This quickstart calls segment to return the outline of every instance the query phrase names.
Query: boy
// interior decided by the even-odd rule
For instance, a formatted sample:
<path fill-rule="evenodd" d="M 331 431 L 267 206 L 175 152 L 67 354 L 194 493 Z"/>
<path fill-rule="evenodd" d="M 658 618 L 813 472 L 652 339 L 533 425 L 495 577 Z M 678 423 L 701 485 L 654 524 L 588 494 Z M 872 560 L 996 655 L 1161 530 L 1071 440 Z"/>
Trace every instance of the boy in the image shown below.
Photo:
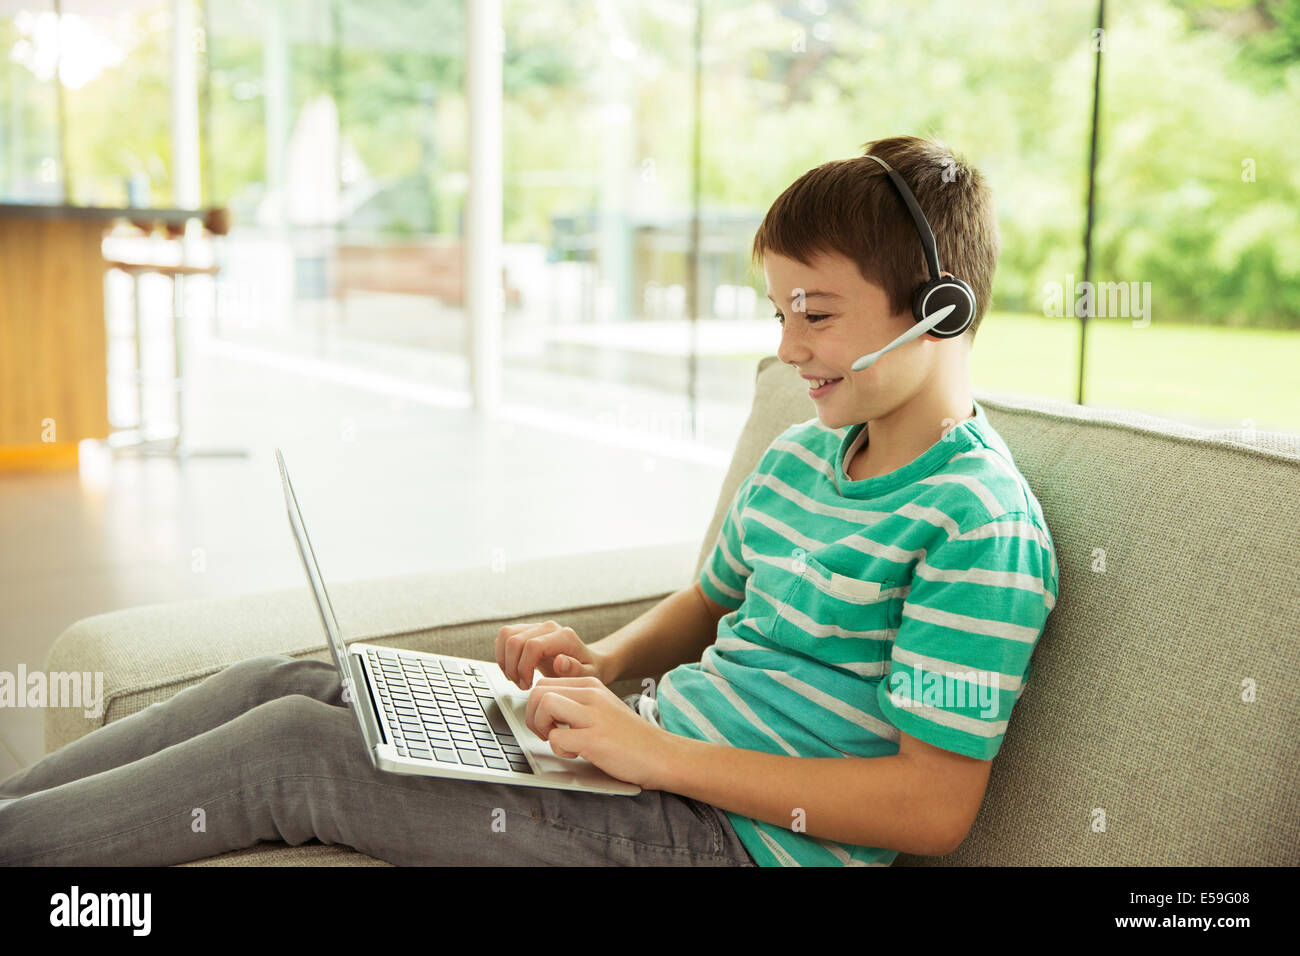
<path fill-rule="evenodd" d="M 989 771 L 1058 587 L 1052 543 L 1037 502 L 968 389 L 969 343 L 987 302 L 999 244 L 991 202 L 979 174 L 932 143 L 905 137 L 868 144 L 910 184 L 935 231 L 941 260 L 972 287 L 979 309 L 965 334 L 911 340 L 862 372 L 850 366 L 915 325 L 906 304 L 924 275 L 915 224 L 874 159 L 828 163 L 801 177 L 773 204 L 754 242 L 783 326 L 779 356 L 806 377 L 835 380 L 812 393 L 818 416 L 779 435 L 740 487 L 699 580 L 591 646 L 553 620 L 502 627 L 495 643 L 496 663 L 529 694 L 527 720 L 559 756 L 580 755 L 644 791 L 624 797 L 376 771 L 364 752 L 332 664 L 271 654 L 238 662 L 166 700 L 97 729 L 0 783 L 0 864 L 167 864 L 203 858 L 266 840 L 344 844 L 389 862 L 441 864 L 888 865 L 898 853 L 945 854 L 962 842 L 982 800 Z M 618 699 L 607 683 L 665 673 L 658 695 Z"/>
<path fill-rule="evenodd" d="M 803 175 L 773 204 L 753 241 L 783 330 L 778 356 L 808 380 L 818 416 L 780 434 L 739 488 L 699 580 L 632 625 L 588 647 L 552 622 L 501 629 L 496 656 L 509 677 L 545 673 L 530 697 L 530 713 L 557 753 L 580 753 L 618 777 L 721 807 L 751 857 L 760 865 L 888 865 L 900 852 L 945 855 L 962 843 L 977 813 L 1010 713 L 1028 677 L 1030 656 L 1058 593 L 1054 547 L 1039 504 L 969 389 L 970 344 L 988 303 L 1000 243 L 991 196 L 978 170 L 957 160 L 939 143 L 897 136 L 864 147 L 903 175 L 933 230 L 941 262 L 971 287 L 978 307 L 968 332 L 946 339 L 924 334 L 859 372 L 850 366 L 914 326 L 911 295 L 928 278 L 916 224 L 881 166 L 866 157 L 827 163 Z M 697 657 L 665 674 L 656 699 L 659 730 L 635 726 L 600 683 L 652 674 Z"/>

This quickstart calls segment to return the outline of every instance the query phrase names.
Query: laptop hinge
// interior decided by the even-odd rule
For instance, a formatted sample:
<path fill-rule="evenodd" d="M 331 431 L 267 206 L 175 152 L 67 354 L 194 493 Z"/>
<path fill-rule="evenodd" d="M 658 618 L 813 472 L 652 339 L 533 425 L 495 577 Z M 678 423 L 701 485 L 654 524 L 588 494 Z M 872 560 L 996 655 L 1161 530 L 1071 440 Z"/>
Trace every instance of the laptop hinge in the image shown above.
<path fill-rule="evenodd" d="M 357 700 L 356 708 L 368 730 L 374 744 L 389 743 L 375 715 L 379 712 L 378 703 L 375 698 L 365 671 L 365 666 L 358 654 L 351 653 L 347 655 L 353 682 L 353 693 L 358 694 L 364 692 L 369 702 L 368 708 L 363 701 Z"/>

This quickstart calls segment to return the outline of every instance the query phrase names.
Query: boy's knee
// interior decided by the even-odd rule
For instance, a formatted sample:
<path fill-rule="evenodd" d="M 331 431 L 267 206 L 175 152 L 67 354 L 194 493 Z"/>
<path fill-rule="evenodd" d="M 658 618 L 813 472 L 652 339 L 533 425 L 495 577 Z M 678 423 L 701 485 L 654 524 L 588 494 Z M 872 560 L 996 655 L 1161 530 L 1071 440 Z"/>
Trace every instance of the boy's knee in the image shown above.
<path fill-rule="evenodd" d="M 251 708 L 229 726 L 231 744 L 237 753 L 236 761 L 247 773 L 260 778 L 273 771 L 273 775 L 308 775 L 333 778 L 343 772 L 364 771 L 364 748 L 351 746 L 350 736 L 357 735 L 354 719 L 340 709 L 303 694 L 290 694 L 268 700 Z"/>
<path fill-rule="evenodd" d="M 376 774 L 354 718 L 347 710 L 301 694 L 292 694 L 268 702 L 254 709 L 256 728 L 248 737 L 262 742 L 258 746 L 271 748 L 278 765 L 329 777 Z"/>
<path fill-rule="evenodd" d="M 335 724 L 329 719 L 337 709 L 308 695 L 293 693 L 270 699 L 249 712 L 260 726 L 259 730 L 274 736 L 299 742 L 306 740 L 320 741 L 335 732 Z"/>
<path fill-rule="evenodd" d="M 224 681 L 234 683 L 251 701 L 263 701 L 293 693 L 289 672 L 285 665 L 292 664 L 294 658 L 279 654 L 270 654 L 250 658 L 230 664 L 218 674 Z"/>
<path fill-rule="evenodd" d="M 274 670 L 277 666 L 295 659 L 283 654 L 265 654 L 244 659 L 233 663 L 227 666 L 226 670 L 252 673 L 269 672 Z"/>

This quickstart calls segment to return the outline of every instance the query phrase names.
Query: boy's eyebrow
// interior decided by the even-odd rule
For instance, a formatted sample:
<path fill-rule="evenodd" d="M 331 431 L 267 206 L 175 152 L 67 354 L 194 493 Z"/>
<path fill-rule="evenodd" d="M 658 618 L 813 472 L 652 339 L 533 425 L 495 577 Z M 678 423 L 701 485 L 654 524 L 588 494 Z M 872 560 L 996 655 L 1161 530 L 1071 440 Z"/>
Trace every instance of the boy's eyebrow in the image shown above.
<path fill-rule="evenodd" d="M 821 297 L 825 298 L 839 300 L 844 298 L 837 293 L 826 291 L 808 291 L 803 294 L 805 298 Z M 775 304 L 777 304 L 775 298 L 774 300 L 769 292 L 766 297 Z"/>

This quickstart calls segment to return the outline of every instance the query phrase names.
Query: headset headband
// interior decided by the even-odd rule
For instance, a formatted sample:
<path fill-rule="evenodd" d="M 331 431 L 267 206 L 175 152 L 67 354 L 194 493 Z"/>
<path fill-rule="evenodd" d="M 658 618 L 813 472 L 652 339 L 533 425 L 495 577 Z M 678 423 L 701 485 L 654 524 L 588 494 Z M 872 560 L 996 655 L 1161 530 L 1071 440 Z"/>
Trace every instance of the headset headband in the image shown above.
<path fill-rule="evenodd" d="M 903 179 L 889 164 L 879 157 L 871 154 L 865 154 L 865 158 L 872 159 L 882 166 L 894 184 L 909 211 L 918 231 L 932 279 L 936 280 L 941 277 L 941 270 L 937 254 L 936 245 L 932 231 L 912 192 Z"/>

